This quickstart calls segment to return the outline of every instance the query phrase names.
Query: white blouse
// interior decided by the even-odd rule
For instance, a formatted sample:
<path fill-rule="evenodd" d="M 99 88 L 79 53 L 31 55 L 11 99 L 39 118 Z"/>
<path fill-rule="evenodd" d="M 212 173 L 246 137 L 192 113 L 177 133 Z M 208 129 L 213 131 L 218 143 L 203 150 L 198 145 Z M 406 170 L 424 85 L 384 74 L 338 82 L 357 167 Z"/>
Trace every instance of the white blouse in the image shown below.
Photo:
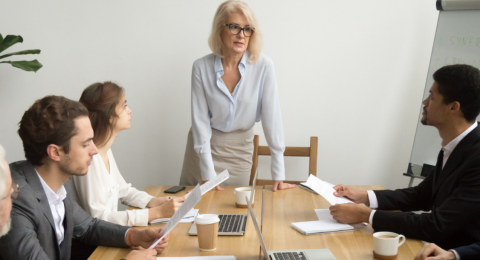
<path fill-rule="evenodd" d="M 224 73 L 221 58 L 214 54 L 210 54 L 199 59 L 194 62 L 192 72 L 192 131 L 195 151 L 199 154 L 202 180 L 208 180 L 216 176 L 212 159 L 210 141 L 212 133 L 211 127 L 226 133 L 237 130 L 246 130 L 252 128 L 256 122 L 261 121 L 267 142 L 271 152 L 271 170 L 273 180 L 285 180 L 284 159 L 283 155 L 285 148 L 281 113 L 273 61 L 268 57 L 262 54 L 255 63 L 247 63 L 249 53 L 245 52 L 238 66 L 241 78 L 231 95 L 228 89 L 221 78 Z"/>
<path fill-rule="evenodd" d="M 73 184 L 76 190 L 78 203 L 87 212 L 93 217 L 113 223 L 131 226 L 147 226 L 148 222 L 148 209 L 144 209 L 148 203 L 153 197 L 145 192 L 133 188 L 130 183 L 127 184 L 119 171 L 110 148 L 107 152 L 110 166 L 110 174 L 109 174 L 103 161 L 99 154 L 94 155 L 92 163 L 88 169 L 88 173 L 84 176 L 72 176 Z M 137 210 L 118 211 L 118 201 L 120 198 L 123 204 L 138 207 L 143 209 Z"/>

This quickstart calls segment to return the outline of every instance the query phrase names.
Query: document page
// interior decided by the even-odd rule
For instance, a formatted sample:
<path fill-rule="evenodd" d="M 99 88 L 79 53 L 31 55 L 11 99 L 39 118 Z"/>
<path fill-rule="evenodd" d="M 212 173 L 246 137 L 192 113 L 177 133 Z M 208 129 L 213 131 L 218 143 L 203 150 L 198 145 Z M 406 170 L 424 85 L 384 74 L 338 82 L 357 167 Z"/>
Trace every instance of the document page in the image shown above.
<path fill-rule="evenodd" d="M 200 186 L 201 190 L 201 195 L 205 195 L 204 194 L 220 184 L 229 178 L 229 174 L 228 170 L 224 170 L 223 172 L 219 174 L 214 178 L 212 179 Z"/>
<path fill-rule="evenodd" d="M 154 248 L 165 236 L 166 235 L 178 224 L 185 216 L 201 199 L 201 192 L 200 187 L 197 183 L 197 185 L 187 198 L 174 214 L 167 223 L 162 230 L 162 237 L 156 240 L 149 248 L 150 249 Z"/>
<path fill-rule="evenodd" d="M 333 194 L 335 191 L 331 185 L 333 185 L 332 184 L 325 182 L 313 175 L 310 175 L 305 184 L 305 186 L 306 186 L 310 188 L 318 194 L 324 197 L 330 204 L 335 205 L 335 204 L 354 203 L 348 199 L 344 197 L 337 197 Z"/>
<path fill-rule="evenodd" d="M 208 259 L 217 260 L 234 260 L 236 259 L 235 256 L 194 256 L 192 257 L 157 257 L 157 260 L 204 260 Z"/>
<path fill-rule="evenodd" d="M 179 223 L 192 223 L 197 215 L 199 210 L 200 209 L 191 209 L 180 221 Z M 150 221 L 150 224 L 164 223 L 169 221 L 171 219 L 169 218 L 161 218 L 157 219 Z"/>

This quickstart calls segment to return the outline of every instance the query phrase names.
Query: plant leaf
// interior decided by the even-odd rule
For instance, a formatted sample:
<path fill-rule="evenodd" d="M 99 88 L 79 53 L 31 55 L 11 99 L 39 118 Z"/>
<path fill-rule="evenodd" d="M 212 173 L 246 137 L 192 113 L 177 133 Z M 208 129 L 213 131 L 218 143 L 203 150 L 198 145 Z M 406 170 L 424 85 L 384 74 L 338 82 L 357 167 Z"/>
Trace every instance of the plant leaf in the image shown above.
<path fill-rule="evenodd" d="M 0 42 L 4 41 L 3 40 L 3 38 L 1 34 L 0 35 Z"/>
<path fill-rule="evenodd" d="M 43 65 L 36 60 L 31 60 L 33 61 L 4 61 L 0 62 L 1 63 L 8 63 L 17 68 L 27 71 L 33 71 L 35 72 L 39 70 Z"/>
<path fill-rule="evenodd" d="M 22 42 L 23 42 L 23 38 L 20 36 L 11 35 L 7 35 L 0 43 L 0 53 L 4 51 L 6 49 L 17 43 Z"/>
<path fill-rule="evenodd" d="M 33 49 L 35 50 L 27 50 L 11 53 L 0 56 L 0 59 L 8 57 L 13 55 L 17 55 L 34 54 L 40 54 L 41 50 L 37 49 Z"/>

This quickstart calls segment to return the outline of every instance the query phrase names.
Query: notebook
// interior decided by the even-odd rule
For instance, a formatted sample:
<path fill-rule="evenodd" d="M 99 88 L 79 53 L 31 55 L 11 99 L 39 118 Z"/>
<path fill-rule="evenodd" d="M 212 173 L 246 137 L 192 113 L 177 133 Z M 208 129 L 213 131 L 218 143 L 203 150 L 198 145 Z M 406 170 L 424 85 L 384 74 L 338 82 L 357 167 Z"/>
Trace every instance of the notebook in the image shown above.
<path fill-rule="evenodd" d="M 343 231 L 352 230 L 355 228 L 350 225 L 346 224 L 342 224 L 333 219 L 330 213 L 329 209 L 315 209 L 317 215 L 319 220 L 315 221 L 300 222 L 292 223 L 291 226 L 295 229 L 301 233 L 305 235 L 309 235 L 323 233 Z"/>

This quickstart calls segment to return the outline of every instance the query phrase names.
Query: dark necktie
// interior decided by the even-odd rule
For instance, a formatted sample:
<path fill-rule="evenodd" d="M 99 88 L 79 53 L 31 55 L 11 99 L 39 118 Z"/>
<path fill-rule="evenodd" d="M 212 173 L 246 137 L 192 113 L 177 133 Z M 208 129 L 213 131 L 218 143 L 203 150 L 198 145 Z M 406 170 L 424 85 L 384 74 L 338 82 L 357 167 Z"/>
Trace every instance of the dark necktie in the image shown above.
<path fill-rule="evenodd" d="M 443 167 L 443 161 L 444 153 L 443 149 L 442 149 L 439 154 L 437 159 L 436 170 L 435 169 L 434 184 L 438 179 Z"/>

